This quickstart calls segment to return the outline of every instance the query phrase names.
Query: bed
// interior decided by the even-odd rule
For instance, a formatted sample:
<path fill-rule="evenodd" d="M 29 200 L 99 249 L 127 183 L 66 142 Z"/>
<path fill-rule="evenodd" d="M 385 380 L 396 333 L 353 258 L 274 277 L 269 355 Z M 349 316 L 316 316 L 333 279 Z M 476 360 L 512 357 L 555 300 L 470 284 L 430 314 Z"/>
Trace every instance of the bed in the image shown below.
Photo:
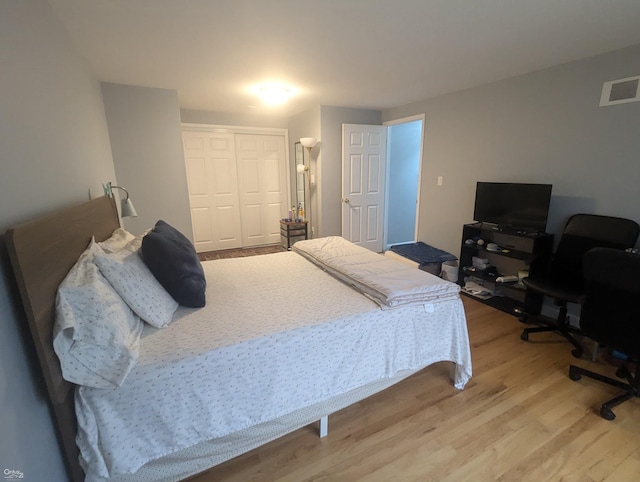
<path fill-rule="evenodd" d="M 435 362 L 452 361 L 452 380 L 460 390 L 471 376 L 471 363 L 464 311 L 457 290 L 426 273 L 378 255 L 357 252 L 351 256 L 335 256 L 337 238 L 313 242 L 299 250 L 249 258 L 226 259 L 205 262 L 207 307 L 201 309 L 179 306 L 168 327 L 160 329 L 145 324 L 140 337 L 140 356 L 118 389 L 77 386 L 63 379 L 60 363 L 51 345 L 57 289 L 92 239 L 104 242 L 120 225 L 113 200 L 104 196 L 7 231 L 7 245 L 48 392 L 59 437 L 71 480 L 181 480 L 299 428 L 322 419 L 397 382 Z M 414 293 L 398 293 L 394 281 L 412 279 L 429 281 L 430 298 L 416 301 Z M 394 287 L 380 304 L 380 286 L 370 282 L 363 295 L 359 275 L 364 269 L 377 280 L 388 278 Z M 320 267 L 315 262 L 325 253 L 331 253 Z M 389 272 L 383 265 L 388 261 L 399 266 Z M 350 260 L 345 264 L 333 265 L 333 258 Z"/>

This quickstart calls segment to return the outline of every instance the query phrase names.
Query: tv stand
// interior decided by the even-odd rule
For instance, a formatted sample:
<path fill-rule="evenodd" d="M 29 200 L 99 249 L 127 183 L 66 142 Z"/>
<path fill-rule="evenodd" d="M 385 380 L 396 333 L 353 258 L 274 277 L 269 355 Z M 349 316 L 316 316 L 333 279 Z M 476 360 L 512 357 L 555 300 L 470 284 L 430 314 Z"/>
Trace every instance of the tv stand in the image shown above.
<path fill-rule="evenodd" d="M 506 225 L 493 224 L 493 223 L 476 222 L 469 225 L 476 225 L 479 229 L 484 230 L 489 230 L 501 232 L 509 234 L 531 237 L 536 236 L 541 234 L 545 234 L 536 229 L 522 226 Z"/>
<path fill-rule="evenodd" d="M 553 235 L 515 227 L 500 226 L 495 224 L 477 222 L 463 225 L 458 282 L 463 288 L 463 293 L 491 306 L 518 317 L 517 309 L 533 314 L 539 314 L 543 300 L 541 296 L 528 292 L 519 281 L 500 282 L 501 277 L 516 276 L 523 271 L 535 271 L 536 266 L 544 266 L 551 256 L 553 244 Z M 466 280 L 484 288 L 494 295 L 475 294 L 464 290 Z M 488 260 L 489 268 L 485 269 L 474 267 L 473 257 Z M 492 245 L 490 250 L 487 246 L 491 243 L 497 245 L 497 248 Z"/>

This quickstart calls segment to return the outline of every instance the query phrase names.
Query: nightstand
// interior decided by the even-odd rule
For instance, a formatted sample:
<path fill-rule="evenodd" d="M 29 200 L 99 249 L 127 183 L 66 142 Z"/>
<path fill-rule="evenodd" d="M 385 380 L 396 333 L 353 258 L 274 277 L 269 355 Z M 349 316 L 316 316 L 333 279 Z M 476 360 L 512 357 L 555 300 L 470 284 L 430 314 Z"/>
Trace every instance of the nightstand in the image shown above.
<path fill-rule="evenodd" d="M 298 241 L 307 239 L 307 221 L 302 221 L 298 222 L 294 221 L 289 222 L 289 221 L 280 220 L 280 227 L 281 243 L 288 251 L 294 243 Z"/>

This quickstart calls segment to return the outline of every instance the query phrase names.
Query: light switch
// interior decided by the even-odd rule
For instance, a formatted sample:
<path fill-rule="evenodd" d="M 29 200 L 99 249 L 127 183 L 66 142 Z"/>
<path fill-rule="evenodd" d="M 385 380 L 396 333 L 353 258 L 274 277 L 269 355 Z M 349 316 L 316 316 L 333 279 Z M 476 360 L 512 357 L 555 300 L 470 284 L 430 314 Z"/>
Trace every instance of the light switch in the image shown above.
<path fill-rule="evenodd" d="M 437 179 L 437 184 L 438 186 L 442 186 L 443 184 L 443 176 L 438 176 Z"/>

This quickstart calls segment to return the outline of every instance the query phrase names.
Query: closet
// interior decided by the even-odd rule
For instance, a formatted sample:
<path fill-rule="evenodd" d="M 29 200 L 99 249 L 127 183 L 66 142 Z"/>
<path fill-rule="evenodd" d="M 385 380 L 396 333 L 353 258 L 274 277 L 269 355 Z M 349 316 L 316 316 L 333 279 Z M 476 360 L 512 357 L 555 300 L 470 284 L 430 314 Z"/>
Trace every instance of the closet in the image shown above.
<path fill-rule="evenodd" d="M 280 243 L 279 219 L 286 217 L 288 206 L 288 191 L 286 149 L 286 135 L 284 131 L 261 133 L 242 132 L 224 128 L 183 126 L 183 146 L 195 247 L 198 252 Z"/>

